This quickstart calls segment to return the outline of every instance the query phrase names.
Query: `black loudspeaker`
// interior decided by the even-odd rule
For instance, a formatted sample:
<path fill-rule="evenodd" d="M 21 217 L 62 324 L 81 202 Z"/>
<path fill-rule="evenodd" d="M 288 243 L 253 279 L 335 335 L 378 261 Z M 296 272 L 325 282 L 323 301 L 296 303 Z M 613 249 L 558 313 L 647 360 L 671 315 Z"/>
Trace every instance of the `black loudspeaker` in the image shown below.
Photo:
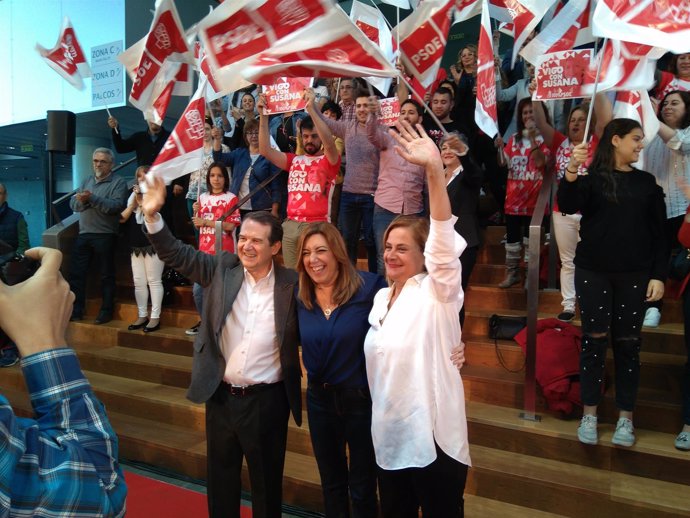
<path fill-rule="evenodd" d="M 46 150 L 56 152 L 74 155 L 75 149 L 76 117 L 74 113 L 67 111 L 47 111 L 47 135 Z"/>

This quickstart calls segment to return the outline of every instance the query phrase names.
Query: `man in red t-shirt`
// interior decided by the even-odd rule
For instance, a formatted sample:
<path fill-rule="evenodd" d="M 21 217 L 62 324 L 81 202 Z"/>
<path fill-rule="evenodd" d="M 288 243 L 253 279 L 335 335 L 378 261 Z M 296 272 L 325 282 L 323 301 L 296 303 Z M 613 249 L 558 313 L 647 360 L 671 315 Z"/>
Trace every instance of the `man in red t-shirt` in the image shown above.
<path fill-rule="evenodd" d="M 260 115 L 259 144 L 259 153 L 279 168 L 288 172 L 288 188 L 287 217 L 283 224 L 283 238 L 282 245 L 284 265 L 289 268 L 295 268 L 297 263 L 296 251 L 298 238 L 302 230 L 308 223 L 318 221 L 329 221 L 329 211 L 330 194 L 340 167 L 340 154 L 337 149 L 331 131 L 322 119 L 316 116 L 315 97 L 312 89 L 305 91 L 306 111 L 310 116 L 302 120 L 300 129 L 305 155 L 297 155 L 273 149 L 270 145 L 268 116 L 263 113 L 266 102 L 265 96 L 261 96 L 257 105 Z"/>

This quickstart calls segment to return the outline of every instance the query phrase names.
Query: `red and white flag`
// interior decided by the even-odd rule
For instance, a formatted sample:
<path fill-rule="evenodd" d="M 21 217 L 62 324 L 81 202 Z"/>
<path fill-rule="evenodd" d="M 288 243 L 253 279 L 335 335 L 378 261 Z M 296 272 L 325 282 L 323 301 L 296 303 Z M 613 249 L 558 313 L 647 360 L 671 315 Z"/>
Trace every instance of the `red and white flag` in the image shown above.
<path fill-rule="evenodd" d="M 523 44 L 556 0 L 503 0 L 511 15 L 514 26 L 514 37 L 513 52 L 511 66 L 515 63 L 518 53 L 521 49 Z"/>
<path fill-rule="evenodd" d="M 478 58 L 477 78 L 476 82 L 477 94 L 475 109 L 475 120 L 479 128 L 492 139 L 498 132 L 496 96 L 496 78 L 494 68 L 494 54 L 487 0 L 482 0 L 483 5 L 479 35 Z"/>
<path fill-rule="evenodd" d="M 380 0 L 382 4 L 383 3 L 394 6 L 399 8 L 408 10 L 412 8 L 411 7 L 409 0 Z"/>
<path fill-rule="evenodd" d="M 456 3 L 452 24 L 460 23 L 479 15 L 482 11 L 482 0 L 457 0 Z"/>
<path fill-rule="evenodd" d="M 291 35 L 336 8 L 330 0 L 234 0 L 220 5 L 198 23 L 199 38 L 203 44 L 211 70 L 223 94 L 232 92 L 251 84 L 241 75 L 245 68 L 253 63 L 259 54 L 270 49 L 275 50 L 276 44 L 280 39 Z"/>
<path fill-rule="evenodd" d="M 454 6 L 453 0 L 424 0 L 413 13 L 402 21 L 393 31 L 397 38 L 402 60 L 406 68 L 424 87 L 428 87 L 435 79 L 446 47 L 447 39 L 451 23 L 451 11 Z"/>
<path fill-rule="evenodd" d="M 656 68 L 656 61 L 666 52 L 662 49 L 642 44 L 613 40 L 607 40 L 597 55 L 595 61 L 587 72 L 585 78 L 584 91 L 590 96 L 594 90 L 598 61 L 602 60 L 601 70 L 596 88 L 597 91 L 613 90 L 617 91 L 624 90 L 649 90 L 654 84 L 654 75 Z"/>
<path fill-rule="evenodd" d="M 650 45 L 666 49 L 677 54 L 690 52 L 690 3 L 686 0 L 599 0 L 593 15 L 593 32 L 595 36 Z"/>
<path fill-rule="evenodd" d="M 195 42 L 194 51 L 197 63 L 196 68 L 199 73 L 200 80 L 206 80 L 206 88 L 205 97 L 209 102 L 217 99 L 223 97 L 222 88 L 218 84 L 212 71 L 211 71 L 209 62 L 201 42 Z"/>
<path fill-rule="evenodd" d="M 177 63 L 193 63 L 193 57 L 188 44 L 176 9 L 173 0 L 157 0 L 156 9 L 149 33 L 143 38 L 122 53 L 118 57 L 130 75 L 133 83 L 129 98 L 130 103 L 144 112 L 149 109 L 160 94 L 163 88 L 156 90 L 157 80 L 166 60 Z"/>
<path fill-rule="evenodd" d="M 619 91 L 616 95 L 616 100 L 613 109 L 613 118 L 629 118 L 637 121 L 642 125 L 645 136 L 644 141 L 645 147 L 656 137 L 660 124 L 653 106 L 646 90 L 638 90 L 636 91 Z"/>
<path fill-rule="evenodd" d="M 281 40 L 279 44 L 259 56 L 252 65 L 246 67 L 242 73 L 247 81 L 258 84 L 273 84 L 282 76 L 291 77 L 396 77 L 398 72 L 383 54 L 377 45 L 373 44 L 352 22 L 342 9 L 332 9 L 330 13 Z"/>
<path fill-rule="evenodd" d="M 172 95 L 175 95 L 175 87 L 177 83 L 177 79 L 182 64 L 166 61 L 163 66 L 155 81 L 153 89 L 155 93 L 150 106 L 148 106 L 143 110 L 144 118 L 147 122 L 152 122 L 159 125 L 163 124 Z"/>
<path fill-rule="evenodd" d="M 513 17 L 509 8 L 507 4 L 509 0 L 489 0 L 489 17 L 501 22 L 512 23 Z"/>
<path fill-rule="evenodd" d="M 570 0 L 558 12 L 550 23 L 543 28 L 537 36 L 520 51 L 520 55 L 530 63 L 536 64 L 539 59 L 546 54 L 569 50 L 593 41 L 590 20 L 591 11 L 590 6 L 592 0 Z"/>
<path fill-rule="evenodd" d="M 389 28 L 381 12 L 377 9 L 356 0 L 353 0 L 350 14 L 350 18 L 355 24 L 374 44 L 378 46 L 383 54 L 392 65 L 394 62 L 393 39 Z M 368 77 L 363 78 L 385 95 L 389 91 L 393 78 Z"/>
<path fill-rule="evenodd" d="M 198 169 L 203 158 L 203 146 L 205 130 L 205 100 L 203 96 L 206 86 L 201 80 L 196 92 L 151 167 L 148 174 L 162 178 L 168 184 L 175 179 Z"/>
<path fill-rule="evenodd" d="M 55 46 L 49 50 L 36 43 L 36 49 L 49 66 L 76 88 L 80 90 L 84 88 L 83 77 L 91 77 L 91 71 L 81 47 L 77 39 L 76 35 L 69 18 L 65 15 L 59 37 Z"/>

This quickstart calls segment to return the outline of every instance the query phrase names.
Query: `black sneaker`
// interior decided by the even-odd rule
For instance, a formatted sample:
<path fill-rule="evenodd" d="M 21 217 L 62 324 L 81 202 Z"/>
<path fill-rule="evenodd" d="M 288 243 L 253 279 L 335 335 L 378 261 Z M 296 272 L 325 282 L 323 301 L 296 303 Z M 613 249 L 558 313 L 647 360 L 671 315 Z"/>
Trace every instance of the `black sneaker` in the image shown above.
<path fill-rule="evenodd" d="M 199 333 L 199 329 L 201 324 L 200 320 L 198 323 L 191 328 L 186 330 L 185 333 L 186 335 L 193 336 L 197 335 Z"/>
<path fill-rule="evenodd" d="M 569 311 L 565 311 L 560 313 L 557 317 L 558 320 L 565 322 L 570 322 L 574 319 L 575 315 L 574 312 Z"/>
<path fill-rule="evenodd" d="M 14 348 L 9 348 L 4 350 L 0 351 L 0 367 L 11 367 L 19 362 L 19 356 Z"/>

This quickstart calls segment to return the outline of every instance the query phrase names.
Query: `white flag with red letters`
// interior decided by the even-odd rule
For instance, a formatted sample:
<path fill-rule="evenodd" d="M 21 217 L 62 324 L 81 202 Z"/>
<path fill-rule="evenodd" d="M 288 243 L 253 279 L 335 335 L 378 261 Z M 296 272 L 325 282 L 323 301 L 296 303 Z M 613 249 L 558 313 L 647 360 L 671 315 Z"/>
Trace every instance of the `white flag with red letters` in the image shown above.
<path fill-rule="evenodd" d="M 558 12 L 550 23 L 543 28 L 537 36 L 520 51 L 520 55 L 529 62 L 536 65 L 540 58 L 546 54 L 557 52 L 566 51 L 593 41 L 590 20 L 591 12 L 590 5 L 592 0 L 569 0 Z"/>
<path fill-rule="evenodd" d="M 242 74 L 246 67 L 253 63 L 260 53 L 274 48 L 277 41 L 294 33 L 336 8 L 330 0 L 234 0 L 220 5 L 198 23 L 199 38 L 203 44 L 210 68 L 224 95 L 250 85 Z"/>
<path fill-rule="evenodd" d="M 382 77 L 397 77 L 397 70 L 383 54 L 378 46 L 371 42 L 341 9 L 333 9 L 326 15 L 281 40 L 279 44 L 259 56 L 252 65 L 246 67 L 243 72 L 245 80 L 258 84 L 272 84 L 278 82 L 280 77 L 365 77 L 369 76 Z"/>
<path fill-rule="evenodd" d="M 205 100 L 203 93 L 207 87 L 201 80 L 198 88 L 157 157 L 150 169 L 148 174 L 163 178 L 167 184 L 175 179 L 198 169 L 203 157 L 203 146 L 205 130 Z"/>
<path fill-rule="evenodd" d="M 595 36 L 604 37 L 654 46 L 669 50 L 677 54 L 690 52 L 690 2 L 686 0 L 599 0 L 593 15 L 593 32 Z"/>
<path fill-rule="evenodd" d="M 556 0 L 503 0 L 513 20 L 514 28 L 514 42 L 511 66 L 515 64 L 518 53 L 521 49 L 523 44 Z"/>
<path fill-rule="evenodd" d="M 156 9 L 149 33 L 143 38 L 122 53 L 118 57 L 130 75 L 133 83 L 129 98 L 130 103 L 144 112 L 149 109 L 160 94 L 163 89 L 156 89 L 157 80 L 166 60 L 177 63 L 193 63 L 193 57 L 186 39 L 175 5 L 172 0 L 157 0 Z M 180 71 L 178 66 L 176 74 Z"/>
<path fill-rule="evenodd" d="M 453 0 L 424 0 L 413 13 L 402 21 L 393 31 L 398 40 L 402 60 L 408 72 L 418 79 L 425 88 L 431 85 L 436 78 L 443 56 L 451 23 L 451 11 L 454 6 Z"/>
<path fill-rule="evenodd" d="M 496 78 L 494 68 L 494 54 L 487 0 L 483 0 L 479 38 L 478 55 L 478 63 L 476 84 L 477 92 L 475 110 L 475 120 L 479 128 L 492 139 L 498 132 L 496 96 Z"/>
<path fill-rule="evenodd" d="M 378 45 L 381 51 L 392 65 L 394 62 L 394 58 L 393 41 L 391 33 L 386 21 L 379 10 L 356 0 L 353 0 L 350 14 L 350 18 L 355 24 L 374 44 Z M 385 95 L 388 93 L 392 82 L 392 78 L 368 77 L 363 78 Z"/>
<path fill-rule="evenodd" d="M 483 1 L 479 0 L 457 0 L 453 18 L 453 24 L 460 23 L 480 14 L 482 10 Z"/>
<path fill-rule="evenodd" d="M 81 47 L 78 41 L 70 20 L 65 15 L 58 40 L 55 46 L 49 50 L 36 43 L 36 49 L 49 66 L 76 88 L 80 90 L 84 88 L 83 77 L 91 77 L 91 71 Z"/>

